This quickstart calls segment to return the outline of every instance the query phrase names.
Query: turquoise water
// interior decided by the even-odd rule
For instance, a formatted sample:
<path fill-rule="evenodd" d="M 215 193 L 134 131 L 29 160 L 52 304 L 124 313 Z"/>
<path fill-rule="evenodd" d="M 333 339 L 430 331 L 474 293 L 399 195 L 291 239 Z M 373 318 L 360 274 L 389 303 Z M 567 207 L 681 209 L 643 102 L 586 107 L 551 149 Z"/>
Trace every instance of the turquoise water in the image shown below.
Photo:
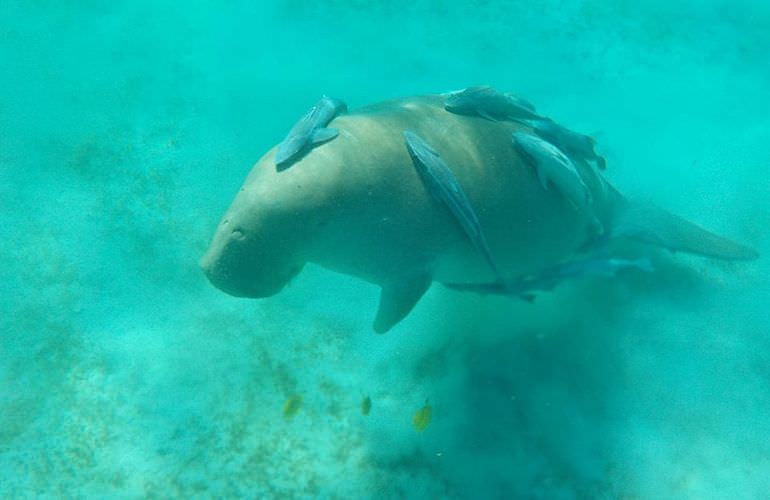
<path fill-rule="evenodd" d="M 539 2 L 339 1 L 107 2 L 92 0 L 80 2 L 0 1 L 0 262 L 0 495 L 4 498 L 692 498 L 767 498 L 770 494 L 770 235 L 770 101 L 766 92 L 770 82 L 770 8 L 760 1 L 549 1 Z M 623 192 L 650 201 L 759 250 L 763 258 L 749 263 L 722 262 L 688 255 L 664 256 L 657 272 L 570 283 L 531 306 L 501 298 L 464 295 L 434 285 L 406 320 L 382 337 L 370 331 L 379 290 L 357 279 L 308 265 L 283 293 L 260 301 L 237 300 L 210 286 L 196 265 L 221 217 L 253 163 L 324 93 L 342 98 L 353 108 L 395 97 L 441 92 L 484 83 L 523 95 L 577 130 L 595 133 L 609 165 L 606 175 Z M 428 399 L 433 417 L 425 431 L 416 433 L 411 419 Z M 298 394 L 302 404 L 293 416 L 284 415 L 284 402 Z M 365 396 L 373 402 L 369 416 L 360 411 Z"/>

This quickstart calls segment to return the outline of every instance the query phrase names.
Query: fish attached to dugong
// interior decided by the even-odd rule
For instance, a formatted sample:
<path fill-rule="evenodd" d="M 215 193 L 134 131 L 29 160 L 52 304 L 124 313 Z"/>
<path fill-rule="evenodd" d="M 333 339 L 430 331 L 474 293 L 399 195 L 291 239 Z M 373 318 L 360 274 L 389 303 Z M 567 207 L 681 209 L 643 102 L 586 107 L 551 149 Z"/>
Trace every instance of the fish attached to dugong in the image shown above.
<path fill-rule="evenodd" d="M 525 277 L 516 282 L 503 285 L 499 283 L 473 284 L 461 284 L 445 283 L 444 285 L 451 289 L 487 294 L 507 295 L 524 299 L 530 301 L 534 300 L 533 292 L 544 291 L 550 291 L 563 282 L 592 276 L 605 277 L 614 277 L 618 272 L 629 269 L 634 269 L 650 273 L 655 270 L 650 259 L 646 257 L 629 260 L 598 255 L 598 256 L 585 257 L 557 264 L 551 268 L 542 271 L 536 276 Z"/>
<path fill-rule="evenodd" d="M 277 147 L 270 150 L 256 163 L 221 221 L 200 265 L 213 285 L 234 296 L 258 298 L 276 295 L 309 262 L 371 282 L 381 287 L 380 303 L 374 323 L 375 332 L 386 332 L 409 313 L 433 281 L 457 284 L 482 284 L 496 281 L 495 273 L 452 214 L 429 193 L 404 144 L 404 131 L 411 130 L 442 155 L 474 210 L 500 273 L 513 282 L 520 277 L 533 276 L 573 257 L 598 237 L 592 229 L 594 217 L 606 228 L 600 237 L 608 241 L 619 238 L 722 259 L 745 260 L 757 258 L 755 250 L 711 233 L 661 209 L 644 207 L 627 200 L 585 161 L 574 164 L 591 196 L 590 211 L 577 210 L 559 191 L 542 189 L 536 172 L 512 143 L 512 133 L 523 129 L 522 124 L 451 113 L 444 109 L 444 95 L 396 99 L 335 117 L 331 123 L 339 132 L 337 139 L 298 158 L 290 169 L 276 167 Z"/>
<path fill-rule="evenodd" d="M 412 131 L 405 131 L 404 136 L 407 149 L 429 192 L 440 202 L 445 204 L 473 244 L 487 261 L 490 267 L 498 278 L 502 278 L 497 265 L 492 255 L 475 211 L 449 166 L 443 161 L 438 153 L 420 137 Z"/>
<path fill-rule="evenodd" d="M 524 99 L 514 94 L 501 92 L 489 86 L 475 86 L 452 92 L 445 95 L 444 107 L 447 111 L 458 114 L 482 117 L 491 121 L 497 121 L 540 118 L 532 104 Z"/>
<path fill-rule="evenodd" d="M 596 142 L 594 138 L 587 135 L 576 132 L 548 118 L 540 119 L 517 119 L 517 121 L 531 127 L 534 132 L 540 137 L 557 147 L 567 155 L 576 160 L 594 161 L 599 169 L 606 170 L 606 159 L 595 152 Z"/>
<path fill-rule="evenodd" d="M 275 157 L 276 166 L 284 168 L 292 163 L 314 146 L 334 139 L 338 134 L 338 130 L 334 128 L 327 128 L 326 125 L 339 114 L 347 110 L 346 104 L 339 99 L 323 96 L 290 130 L 287 136 L 279 145 Z"/>
<path fill-rule="evenodd" d="M 512 137 L 513 144 L 520 156 L 534 168 L 543 188 L 548 189 L 553 185 L 579 210 L 586 214 L 590 214 L 592 198 L 591 192 L 572 161 L 554 145 L 534 135 L 524 132 L 513 132 Z"/>

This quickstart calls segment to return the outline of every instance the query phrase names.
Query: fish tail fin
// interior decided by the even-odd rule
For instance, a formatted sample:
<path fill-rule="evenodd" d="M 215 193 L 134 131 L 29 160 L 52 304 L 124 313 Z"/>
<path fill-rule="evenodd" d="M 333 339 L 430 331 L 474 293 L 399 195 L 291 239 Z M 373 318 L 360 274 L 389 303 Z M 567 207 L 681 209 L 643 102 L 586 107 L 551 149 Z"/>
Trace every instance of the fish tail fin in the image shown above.
<path fill-rule="evenodd" d="M 606 170 L 606 160 L 603 156 L 597 155 L 595 160 L 597 167 L 601 170 Z"/>
<path fill-rule="evenodd" d="M 612 235 L 616 237 L 624 237 L 675 251 L 681 251 L 726 260 L 753 260 L 759 257 L 758 252 L 752 248 L 712 233 L 685 219 L 654 206 L 630 201 L 619 196 L 611 227 Z"/>

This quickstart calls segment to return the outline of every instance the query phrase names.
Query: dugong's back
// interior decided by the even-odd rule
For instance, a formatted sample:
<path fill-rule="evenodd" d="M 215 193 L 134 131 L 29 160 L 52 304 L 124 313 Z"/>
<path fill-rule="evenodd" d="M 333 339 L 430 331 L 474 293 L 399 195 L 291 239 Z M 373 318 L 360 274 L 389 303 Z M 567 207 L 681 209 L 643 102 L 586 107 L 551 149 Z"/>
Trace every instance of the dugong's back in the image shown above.
<path fill-rule="evenodd" d="M 336 119 L 330 124 L 340 130 L 340 137 L 319 148 L 292 168 L 312 170 L 332 185 L 328 187 L 337 195 L 320 210 L 332 208 L 339 218 L 338 234 L 330 228 L 322 240 L 338 242 L 313 261 L 333 269 L 358 275 L 380 284 L 395 275 L 427 269 L 435 281 L 481 281 L 495 278 L 487 265 L 447 209 L 432 198 L 417 173 L 404 143 L 403 131 L 411 128 L 438 152 L 455 174 L 476 212 L 492 253 L 500 263 L 502 273 L 513 276 L 534 271 L 570 253 L 586 242 L 588 222 L 555 192 L 543 190 L 531 168 L 524 163 L 512 146 L 511 132 L 523 126 L 513 123 L 492 122 L 485 119 L 451 114 L 444 110 L 440 95 L 388 101 Z M 603 203 L 604 189 L 595 182 L 599 203 Z M 364 264 L 360 269 L 351 269 L 352 262 Z M 269 163 L 270 153 L 260 163 Z"/>

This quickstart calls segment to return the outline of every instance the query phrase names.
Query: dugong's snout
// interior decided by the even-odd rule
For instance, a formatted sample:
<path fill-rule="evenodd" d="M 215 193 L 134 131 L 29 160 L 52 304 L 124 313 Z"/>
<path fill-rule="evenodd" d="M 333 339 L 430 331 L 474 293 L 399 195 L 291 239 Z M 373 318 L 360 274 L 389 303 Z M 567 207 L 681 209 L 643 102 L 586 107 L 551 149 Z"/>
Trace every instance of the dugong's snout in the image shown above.
<path fill-rule="evenodd" d="M 234 231 L 230 234 L 218 234 L 203 257 L 199 260 L 199 265 L 208 279 L 215 287 L 228 294 L 236 297 L 257 298 L 269 297 L 281 291 L 302 268 L 302 264 L 293 264 L 285 261 L 279 262 L 274 259 L 264 258 L 238 231 Z"/>

